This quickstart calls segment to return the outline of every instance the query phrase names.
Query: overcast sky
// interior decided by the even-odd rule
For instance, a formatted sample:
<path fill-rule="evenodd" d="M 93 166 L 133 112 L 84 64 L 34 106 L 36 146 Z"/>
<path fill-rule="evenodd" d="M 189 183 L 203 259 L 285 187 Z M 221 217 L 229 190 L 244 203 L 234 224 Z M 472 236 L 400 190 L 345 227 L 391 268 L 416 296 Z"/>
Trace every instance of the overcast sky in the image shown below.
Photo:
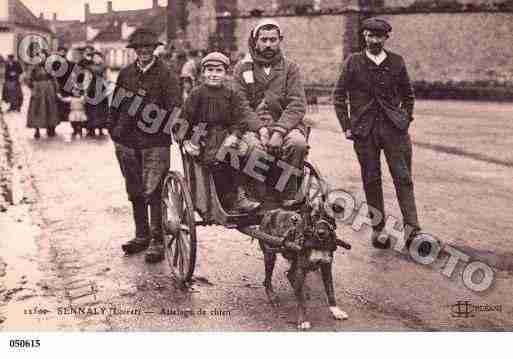
<path fill-rule="evenodd" d="M 53 13 L 57 13 L 58 19 L 67 20 L 74 19 L 83 20 L 84 14 L 84 4 L 88 2 L 92 13 L 102 13 L 106 12 L 107 6 L 107 0 L 21 0 L 37 17 L 42 11 L 46 19 L 50 19 L 53 15 Z M 152 0 L 112 0 L 114 10 L 139 9 L 152 7 Z M 163 6 L 167 5 L 167 0 L 159 0 L 159 4 Z"/>

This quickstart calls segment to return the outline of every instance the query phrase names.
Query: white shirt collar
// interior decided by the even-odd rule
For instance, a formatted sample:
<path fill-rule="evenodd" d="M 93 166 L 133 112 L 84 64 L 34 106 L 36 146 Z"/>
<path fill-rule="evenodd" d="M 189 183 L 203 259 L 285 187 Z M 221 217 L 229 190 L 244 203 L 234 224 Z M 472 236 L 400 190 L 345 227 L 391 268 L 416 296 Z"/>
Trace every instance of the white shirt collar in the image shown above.
<path fill-rule="evenodd" d="M 371 54 L 367 49 L 365 52 L 367 57 L 377 65 L 379 66 L 387 57 L 387 55 L 385 51 L 383 50 L 377 55 L 375 55 Z"/>
<path fill-rule="evenodd" d="M 157 58 L 153 57 L 152 61 L 147 65 L 144 67 L 142 67 L 139 61 L 136 61 L 136 63 L 139 69 L 144 73 L 148 71 L 154 64 L 156 59 Z"/>

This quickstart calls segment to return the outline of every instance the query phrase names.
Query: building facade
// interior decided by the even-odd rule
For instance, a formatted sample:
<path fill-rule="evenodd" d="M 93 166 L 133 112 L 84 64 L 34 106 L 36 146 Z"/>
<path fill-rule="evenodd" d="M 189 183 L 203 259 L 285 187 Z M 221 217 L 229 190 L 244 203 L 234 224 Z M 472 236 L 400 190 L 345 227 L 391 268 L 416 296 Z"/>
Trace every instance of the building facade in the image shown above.
<path fill-rule="evenodd" d="M 19 46 L 23 39 L 30 39 L 37 42 L 45 42 L 50 50 L 54 50 L 57 45 L 54 32 L 50 29 L 48 22 L 42 18 L 42 14 L 39 18 L 33 14 L 20 0 L 0 0 L 0 54 L 5 58 L 8 54 L 12 54 L 17 58 L 19 57 L 18 50 Z"/>

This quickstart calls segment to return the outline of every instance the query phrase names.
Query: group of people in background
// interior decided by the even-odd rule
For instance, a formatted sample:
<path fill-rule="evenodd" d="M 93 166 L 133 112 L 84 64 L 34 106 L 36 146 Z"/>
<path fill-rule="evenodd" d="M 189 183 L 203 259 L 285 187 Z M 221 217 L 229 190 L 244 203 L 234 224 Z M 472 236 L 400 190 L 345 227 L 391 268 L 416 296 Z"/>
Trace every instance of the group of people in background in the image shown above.
<path fill-rule="evenodd" d="M 69 50 L 64 47 L 59 47 L 56 54 L 65 58 L 68 64 L 67 71 L 64 76 L 54 77 L 45 68 L 45 60 L 51 54 L 43 48 L 38 51 L 42 61 L 26 70 L 25 81 L 31 92 L 31 96 L 27 113 L 27 127 L 34 130 L 34 138 L 38 140 L 41 136 L 41 129 L 45 129 L 48 137 L 56 136 L 55 128 L 62 122 L 69 122 L 73 130 L 72 137 L 83 136 L 84 132 L 87 137 L 103 136 L 108 114 L 108 99 L 93 105 L 86 102 L 86 95 L 94 99 L 96 79 L 100 77 L 105 79 L 106 71 L 103 54 L 89 45 L 78 49 L 78 62 L 70 61 L 68 57 Z M 20 112 L 23 102 L 23 94 L 21 86 L 21 76 L 25 72 L 20 62 L 15 60 L 14 55 L 9 55 L 4 65 L 5 70 L 2 100 L 9 105 L 8 111 Z M 86 82 L 90 85 L 84 87 L 83 71 L 72 71 L 76 64 L 83 70 L 89 70 L 93 77 Z M 71 76 L 75 77 L 72 83 L 82 85 L 69 88 L 65 85 Z M 56 62 L 53 66 L 61 66 Z"/>
<path fill-rule="evenodd" d="M 89 137 L 104 136 L 108 114 L 108 99 L 93 105 L 86 102 L 86 97 L 94 98 L 96 79 L 100 77 L 105 79 L 107 69 L 103 54 L 90 45 L 75 49 L 73 56 L 69 56 L 71 51 L 65 47 L 59 47 L 56 54 L 65 58 L 68 63 L 68 71 L 64 76 L 54 77 L 47 72 L 44 65 L 44 60 L 51 54 L 42 48 L 39 54 L 43 60 L 37 65 L 25 68 L 11 53 L 4 62 L 5 73 L 1 99 L 10 106 L 7 111 L 20 112 L 23 102 L 22 82 L 25 82 L 31 91 L 31 95 L 27 115 L 27 127 L 34 130 L 34 138 L 38 140 L 41 136 L 41 129 L 45 129 L 48 137 L 56 136 L 55 128 L 62 122 L 69 122 L 73 130 L 72 137 L 83 136 Z M 201 60 L 207 52 L 205 50 L 186 50 L 166 52 L 158 55 L 167 65 L 179 75 L 182 100 L 185 101 L 193 88 L 201 84 Z M 70 76 L 76 76 L 72 70 L 76 64 L 82 69 L 88 69 L 93 76 L 89 87 L 77 86 L 72 89 L 66 88 L 66 84 Z M 73 78 L 75 82 L 82 83 L 83 79 Z M 25 80 L 21 78 L 25 72 Z"/>

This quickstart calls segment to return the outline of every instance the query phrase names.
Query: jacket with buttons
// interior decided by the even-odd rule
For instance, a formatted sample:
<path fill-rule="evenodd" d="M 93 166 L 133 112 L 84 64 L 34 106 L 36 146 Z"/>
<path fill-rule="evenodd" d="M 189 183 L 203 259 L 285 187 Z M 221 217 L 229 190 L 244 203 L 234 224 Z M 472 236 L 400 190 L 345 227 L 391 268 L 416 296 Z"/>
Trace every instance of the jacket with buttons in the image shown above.
<path fill-rule="evenodd" d="M 414 94 L 403 58 L 392 52 L 386 50 L 387 58 L 378 66 L 366 56 L 365 52 L 356 53 L 349 56 L 343 65 L 340 77 L 334 91 L 334 104 L 337 116 L 343 131 L 350 129 L 353 135 L 357 137 L 364 137 L 369 134 L 377 117 L 383 117 L 390 120 L 400 131 L 407 131 L 409 124 L 413 119 Z"/>
<path fill-rule="evenodd" d="M 171 137 L 168 122 L 173 120 L 171 115 L 176 108 L 182 106 L 182 97 L 177 76 L 160 59 L 155 59 L 155 62 L 144 74 L 135 62 L 122 69 L 119 74 L 112 99 L 108 126 L 113 141 L 129 147 L 138 149 L 171 145 Z M 134 95 L 131 97 L 121 97 L 120 91 L 127 91 Z M 118 102 L 116 98 L 123 99 Z"/>

